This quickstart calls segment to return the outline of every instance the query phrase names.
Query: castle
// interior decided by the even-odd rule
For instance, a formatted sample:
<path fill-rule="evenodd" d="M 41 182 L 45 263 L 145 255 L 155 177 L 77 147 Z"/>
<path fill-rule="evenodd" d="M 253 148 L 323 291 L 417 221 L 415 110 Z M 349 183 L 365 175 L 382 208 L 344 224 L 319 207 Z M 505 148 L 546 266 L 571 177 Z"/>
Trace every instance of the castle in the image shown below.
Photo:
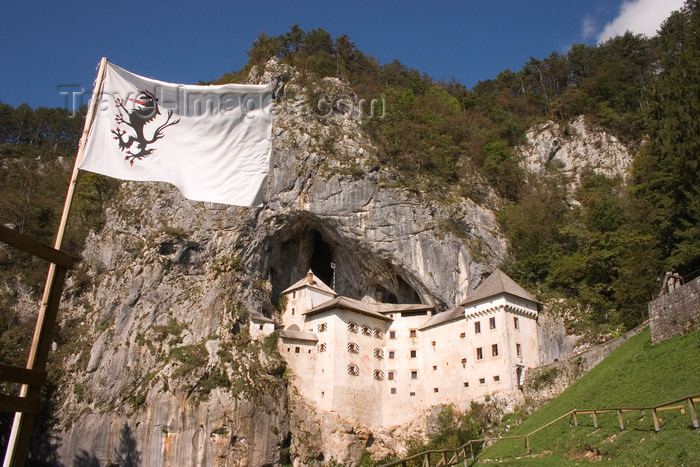
<path fill-rule="evenodd" d="M 462 404 L 488 393 L 517 390 L 522 384 L 524 371 L 539 364 L 539 348 L 537 330 L 539 301 L 500 270 L 496 270 L 456 308 L 434 315 L 432 306 L 420 304 L 395 304 L 361 301 L 338 295 L 310 271 L 305 277 L 282 292 L 287 304 L 282 313 L 279 349 L 293 376 L 293 384 L 302 396 L 316 404 L 319 409 L 355 419 L 370 426 L 390 427 L 408 422 L 433 405 L 449 403 Z M 273 326 L 267 319 L 254 323 L 257 333 L 267 333 Z"/>

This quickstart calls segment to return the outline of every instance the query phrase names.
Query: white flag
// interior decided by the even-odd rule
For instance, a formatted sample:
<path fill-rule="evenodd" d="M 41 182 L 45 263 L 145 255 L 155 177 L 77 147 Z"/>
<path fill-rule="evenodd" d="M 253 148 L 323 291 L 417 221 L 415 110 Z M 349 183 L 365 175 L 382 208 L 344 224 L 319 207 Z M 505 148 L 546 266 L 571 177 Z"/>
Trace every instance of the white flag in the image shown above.
<path fill-rule="evenodd" d="M 172 182 L 188 199 L 246 206 L 259 206 L 262 201 L 262 186 L 267 176 L 271 149 L 271 123 L 272 85 L 245 85 L 231 84 L 212 86 L 184 85 L 168 83 L 141 77 L 107 62 L 100 99 L 82 160 L 78 168 L 125 180 Z"/>

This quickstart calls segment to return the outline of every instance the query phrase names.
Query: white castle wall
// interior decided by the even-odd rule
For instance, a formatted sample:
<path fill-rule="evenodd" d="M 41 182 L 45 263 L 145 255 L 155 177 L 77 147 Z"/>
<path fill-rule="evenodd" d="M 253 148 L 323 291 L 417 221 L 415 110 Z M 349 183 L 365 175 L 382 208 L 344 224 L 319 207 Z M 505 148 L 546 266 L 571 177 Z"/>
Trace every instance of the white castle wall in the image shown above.
<path fill-rule="evenodd" d="M 419 329 L 431 317 L 427 311 L 384 313 L 388 320 L 337 307 L 305 316 L 309 304 L 316 306 L 334 297 L 310 287 L 288 293 L 287 308 L 282 315 L 284 329 L 296 323 L 300 330 L 314 333 L 318 341 L 295 342 L 284 338 L 280 340 L 280 351 L 294 374 L 294 384 L 302 395 L 323 410 L 336 412 L 343 416 L 353 418 L 371 426 L 392 426 L 409 422 L 426 409 L 436 404 L 453 403 L 462 406 L 477 397 L 498 391 L 518 390 L 517 367 L 525 368 L 537 366 L 539 354 L 537 338 L 537 304 L 516 297 L 502 296 L 467 307 L 463 317 L 424 329 Z M 363 334 L 362 326 L 381 331 L 380 336 Z M 359 371 L 357 375 L 348 374 L 348 365 L 356 365 Z M 351 341 L 359 347 L 359 353 L 347 352 Z M 357 324 L 359 332 L 352 332 L 347 326 L 352 322 Z M 383 358 L 375 358 L 375 348 L 383 352 Z M 492 347 L 498 345 L 498 355 L 494 356 Z M 494 318 L 495 329 L 491 329 L 490 318 Z M 480 323 L 480 333 L 475 330 L 476 322 Z M 476 358 L 480 347 L 483 359 Z M 382 371 L 375 378 L 375 370 Z"/>

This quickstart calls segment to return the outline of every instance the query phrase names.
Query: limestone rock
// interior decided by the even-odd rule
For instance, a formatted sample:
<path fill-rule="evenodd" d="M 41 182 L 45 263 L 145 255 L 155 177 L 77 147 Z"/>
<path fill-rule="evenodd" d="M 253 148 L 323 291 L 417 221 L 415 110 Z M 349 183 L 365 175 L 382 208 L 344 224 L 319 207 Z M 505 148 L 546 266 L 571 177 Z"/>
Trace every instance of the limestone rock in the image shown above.
<path fill-rule="evenodd" d="M 527 143 L 517 148 L 523 158 L 522 165 L 528 170 L 535 173 L 542 171 L 547 164 L 553 164 L 571 177 L 571 189 L 579 184 L 582 171 L 586 168 L 590 168 L 596 173 L 611 177 L 620 176 L 625 180 L 628 176 L 632 161 L 632 156 L 627 148 L 615 137 L 595 127 L 588 122 L 585 117 L 582 116 L 567 124 L 560 124 L 550 121 L 531 129 L 526 133 Z"/>

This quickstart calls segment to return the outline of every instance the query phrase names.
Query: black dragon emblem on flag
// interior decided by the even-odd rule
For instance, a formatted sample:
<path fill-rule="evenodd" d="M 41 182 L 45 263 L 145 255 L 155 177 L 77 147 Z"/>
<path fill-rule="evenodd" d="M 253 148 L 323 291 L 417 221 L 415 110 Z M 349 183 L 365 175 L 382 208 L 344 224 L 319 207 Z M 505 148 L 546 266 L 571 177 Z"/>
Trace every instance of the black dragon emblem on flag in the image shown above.
<path fill-rule="evenodd" d="M 180 122 L 180 118 L 172 119 L 172 111 L 168 109 L 166 121 L 157 127 L 150 138 L 146 137 L 144 131 L 146 125 L 153 122 L 160 113 L 155 95 L 148 91 L 140 90 L 137 99 L 127 99 L 135 104 L 133 110 L 128 110 L 123 99 L 116 97 L 117 113 L 115 120 L 118 128 L 111 131 L 118 142 L 119 149 L 126 154 L 125 159 L 133 166 L 135 160 L 141 160 L 151 155 L 156 148 L 148 147 L 158 140 L 164 137 L 163 130 Z M 118 125 L 125 125 L 131 128 L 133 134 L 123 129 Z"/>

